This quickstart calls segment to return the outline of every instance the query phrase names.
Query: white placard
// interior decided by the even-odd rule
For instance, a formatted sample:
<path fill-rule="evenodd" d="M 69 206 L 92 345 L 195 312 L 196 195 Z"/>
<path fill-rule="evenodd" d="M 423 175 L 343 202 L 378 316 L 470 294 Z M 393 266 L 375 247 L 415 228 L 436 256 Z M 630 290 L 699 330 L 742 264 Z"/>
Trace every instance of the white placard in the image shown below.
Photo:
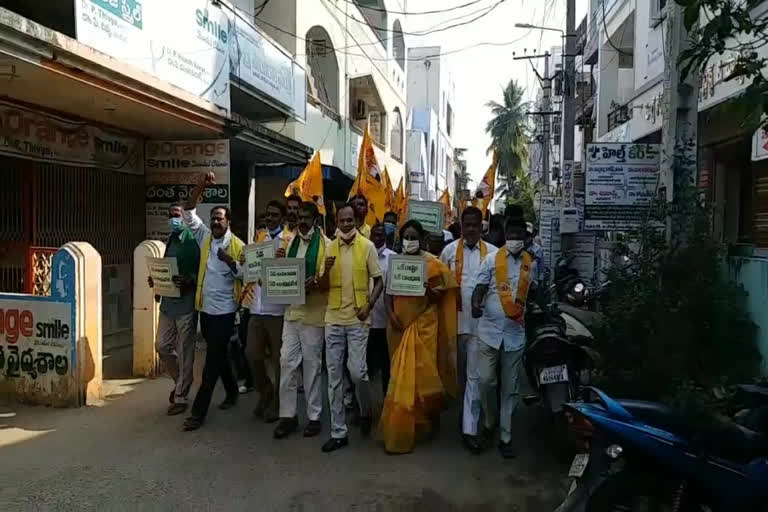
<path fill-rule="evenodd" d="M 426 292 L 425 286 L 426 276 L 426 262 L 422 256 L 393 255 L 389 259 L 389 263 L 387 275 L 387 294 L 398 296 L 424 296 Z"/>
<path fill-rule="evenodd" d="M 272 258 L 262 260 L 262 302 L 269 304 L 305 304 L 305 260 L 301 258 Z"/>
<path fill-rule="evenodd" d="M 179 275 L 177 260 L 174 256 L 166 258 L 147 258 L 147 263 L 149 274 L 153 281 L 153 290 L 155 294 L 165 297 L 180 297 L 180 288 L 175 285 L 172 280 L 173 276 Z"/>
<path fill-rule="evenodd" d="M 641 225 L 647 216 L 650 205 L 657 193 L 659 182 L 660 144 L 599 143 L 587 145 L 585 225 L 585 230 L 625 230 L 634 229 Z"/>
<path fill-rule="evenodd" d="M 246 263 L 244 271 L 244 283 L 250 283 L 255 282 L 262 277 L 262 261 L 266 258 L 274 258 L 276 250 L 276 244 L 274 240 L 251 244 L 244 247 L 244 251 Z"/>

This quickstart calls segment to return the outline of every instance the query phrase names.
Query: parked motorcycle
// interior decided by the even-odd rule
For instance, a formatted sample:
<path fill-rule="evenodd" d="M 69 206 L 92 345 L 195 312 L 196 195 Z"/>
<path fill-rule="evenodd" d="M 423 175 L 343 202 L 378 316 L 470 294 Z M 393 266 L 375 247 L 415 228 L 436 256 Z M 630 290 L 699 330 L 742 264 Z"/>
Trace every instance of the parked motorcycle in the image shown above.
<path fill-rule="evenodd" d="M 677 411 L 658 403 L 633 400 L 615 400 L 596 388 L 586 388 L 590 395 L 586 402 L 566 404 L 567 415 L 571 418 L 572 429 L 583 435 L 589 447 L 589 452 L 576 455 L 568 474 L 573 478 L 567 499 L 555 510 L 559 512 L 580 512 L 668 510 L 673 512 L 688 511 L 765 511 L 768 498 L 768 437 L 763 429 L 768 412 L 768 401 L 760 403 L 753 389 L 753 408 L 745 413 L 742 409 L 740 422 L 717 419 L 711 421 L 693 420 Z"/>

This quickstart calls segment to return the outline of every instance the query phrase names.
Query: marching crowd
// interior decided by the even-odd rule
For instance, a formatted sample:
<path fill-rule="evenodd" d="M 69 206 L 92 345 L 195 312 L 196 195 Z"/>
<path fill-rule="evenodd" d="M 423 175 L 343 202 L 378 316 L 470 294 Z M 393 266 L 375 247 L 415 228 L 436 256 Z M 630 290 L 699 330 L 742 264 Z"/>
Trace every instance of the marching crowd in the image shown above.
<path fill-rule="evenodd" d="M 287 306 L 263 302 L 259 281 L 244 285 L 245 243 L 230 231 L 231 211 L 223 206 L 213 208 L 207 225 L 195 211 L 206 186 L 214 184 L 214 174 L 203 174 L 186 204 L 169 207 L 170 234 L 164 256 L 176 258 L 180 274 L 172 278 L 181 296 L 156 298 L 161 301 L 156 349 L 175 385 L 170 395 L 169 416 L 186 413 L 192 380 L 198 320 L 207 347 L 202 380 L 182 430 L 197 430 L 204 424 L 217 380 L 221 378 L 227 396 L 218 409 L 235 407 L 241 394 L 255 389 L 259 396 L 254 415 L 269 423 L 276 423 L 274 438 L 286 438 L 298 429 L 298 394 L 303 387 L 308 421 L 302 435 L 313 438 L 322 432 L 323 387 L 322 370 L 326 370 L 331 436 L 321 447 L 327 453 L 348 445 L 348 420 L 355 423 L 366 437 L 373 430 L 371 375 L 380 375 L 385 399 L 376 430 L 388 453 L 407 453 L 439 427 L 440 412 L 454 400 L 462 407 L 462 442 L 471 452 L 482 452 L 499 426 L 499 450 L 503 457 L 513 457 L 511 421 L 519 400 L 519 369 L 525 344 L 524 314 L 527 294 L 537 281 L 537 247 L 519 209 L 512 208 L 486 222 L 480 209 L 469 206 L 462 210 L 460 220 L 441 236 L 426 232 L 417 220 L 399 221 L 396 214 L 388 211 L 382 222 L 367 226 L 368 203 L 360 194 L 336 211 L 335 232 L 325 234 L 316 204 L 294 196 L 268 202 L 255 242 L 275 241 L 275 256 L 304 259 L 306 297 L 303 304 Z M 390 258 L 397 253 L 423 257 L 426 270 L 424 296 L 393 296 L 384 292 Z M 241 313 L 240 345 L 245 383 L 240 387 L 233 369 L 230 346 L 237 315 Z"/>

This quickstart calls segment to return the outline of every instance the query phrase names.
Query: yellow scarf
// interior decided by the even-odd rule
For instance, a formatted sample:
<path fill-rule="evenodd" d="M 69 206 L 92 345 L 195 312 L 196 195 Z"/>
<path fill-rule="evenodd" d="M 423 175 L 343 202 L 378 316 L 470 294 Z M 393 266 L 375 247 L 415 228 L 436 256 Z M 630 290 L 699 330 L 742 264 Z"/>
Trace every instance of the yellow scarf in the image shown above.
<path fill-rule="evenodd" d="M 464 239 L 460 238 L 458 241 L 458 245 L 456 254 L 455 269 L 455 276 L 459 287 L 461 286 L 464 260 Z M 487 254 L 487 247 L 484 241 L 482 239 L 478 241 L 481 258 L 481 260 L 485 258 Z M 458 311 L 462 311 L 462 306 L 461 295 L 459 292 L 457 300 Z"/>
<path fill-rule="evenodd" d="M 522 258 L 517 291 L 513 298 L 509 284 L 509 273 L 507 261 L 507 249 L 502 249 L 497 252 L 495 263 L 496 284 L 501 304 L 506 315 L 518 323 L 522 324 L 524 319 L 524 314 L 527 297 L 530 287 L 530 275 L 532 260 L 530 254 L 526 251 L 522 251 L 521 258 Z"/>
<path fill-rule="evenodd" d="M 353 248 L 353 269 L 343 269 L 344 272 L 352 271 L 355 307 L 364 307 L 368 302 L 368 287 L 369 279 L 367 261 L 367 254 L 368 246 L 367 241 L 362 235 L 358 233 L 352 242 Z M 329 279 L 330 285 L 328 307 L 332 309 L 339 309 L 341 306 L 341 296 L 342 292 L 341 275 L 340 241 L 338 237 L 328 246 L 327 256 L 337 258 L 334 266 L 330 269 Z"/>
<path fill-rule="evenodd" d="M 203 303 L 202 290 L 207 266 L 207 262 L 210 254 L 211 240 L 212 236 L 210 233 L 205 240 L 201 251 L 201 255 L 198 273 L 197 287 L 195 301 L 195 306 L 198 311 L 202 311 Z M 243 242 L 235 235 L 231 233 L 231 239 L 226 251 L 229 256 L 236 262 L 239 262 L 244 246 Z M 233 297 L 237 303 L 241 293 L 242 283 L 237 277 L 234 281 Z"/>

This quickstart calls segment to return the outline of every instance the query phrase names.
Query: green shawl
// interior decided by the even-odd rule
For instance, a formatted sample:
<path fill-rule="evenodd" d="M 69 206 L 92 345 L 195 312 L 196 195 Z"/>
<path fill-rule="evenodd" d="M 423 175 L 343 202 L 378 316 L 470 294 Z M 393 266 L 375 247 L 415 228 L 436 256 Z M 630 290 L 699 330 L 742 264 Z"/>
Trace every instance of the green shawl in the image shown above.
<path fill-rule="evenodd" d="M 320 239 L 320 231 L 316 227 L 308 246 L 304 257 L 305 259 L 306 278 L 310 278 L 315 276 L 317 267 L 317 260 L 319 251 Z M 289 248 L 287 256 L 292 258 L 297 256 L 301 236 L 298 231 Z"/>

